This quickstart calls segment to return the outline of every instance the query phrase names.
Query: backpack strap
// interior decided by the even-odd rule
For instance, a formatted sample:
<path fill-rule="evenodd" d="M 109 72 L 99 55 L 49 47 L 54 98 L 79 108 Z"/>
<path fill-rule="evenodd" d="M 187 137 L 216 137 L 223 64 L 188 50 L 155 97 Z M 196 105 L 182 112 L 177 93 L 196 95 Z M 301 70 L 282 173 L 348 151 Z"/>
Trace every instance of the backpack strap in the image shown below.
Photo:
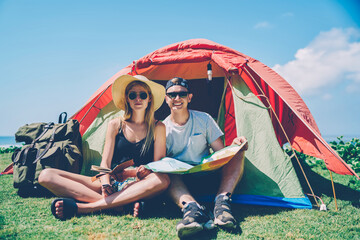
<path fill-rule="evenodd" d="M 62 112 L 59 116 L 58 123 L 65 123 L 67 120 L 67 112 Z M 64 119 L 63 117 L 64 115 Z"/>
<path fill-rule="evenodd" d="M 44 131 L 35 139 L 34 139 L 30 146 L 30 147 L 34 147 L 34 144 L 41 139 L 42 136 L 51 128 L 53 128 L 51 127 L 55 124 L 52 122 L 48 123 L 46 126 L 45 124 Z"/>
<path fill-rule="evenodd" d="M 54 124 L 55 123 L 51 122 L 46 125 L 45 124 L 44 131 L 35 139 L 34 139 L 29 147 L 26 147 L 23 153 L 23 157 L 21 158 L 19 158 L 19 160 L 21 159 L 22 160 L 21 164 L 24 165 L 25 165 L 27 158 L 27 157 L 29 150 L 34 148 L 35 143 L 41 139 L 44 135 Z M 35 163 L 35 162 L 36 161 L 32 162 Z M 15 163 L 18 161 L 14 162 Z"/>
<path fill-rule="evenodd" d="M 46 153 L 52 146 L 54 142 L 55 138 L 55 133 L 57 129 L 58 128 L 54 128 L 52 135 L 49 141 L 44 150 L 40 155 L 38 150 L 38 153 L 36 158 L 33 162 L 33 164 L 37 163 Z"/>

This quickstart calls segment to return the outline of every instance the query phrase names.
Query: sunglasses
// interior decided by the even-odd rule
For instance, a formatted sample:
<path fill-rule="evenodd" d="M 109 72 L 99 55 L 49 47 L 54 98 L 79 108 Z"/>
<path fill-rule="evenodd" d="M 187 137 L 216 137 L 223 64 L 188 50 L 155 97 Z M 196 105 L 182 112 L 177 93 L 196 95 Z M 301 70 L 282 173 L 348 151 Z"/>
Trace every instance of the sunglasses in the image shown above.
<path fill-rule="evenodd" d="M 182 91 L 180 92 L 170 92 L 166 94 L 169 98 L 173 99 L 177 97 L 178 95 L 180 98 L 184 98 L 188 96 L 189 92 Z"/>
<path fill-rule="evenodd" d="M 144 100 L 148 98 L 148 94 L 145 92 L 139 92 L 141 93 L 134 92 L 130 92 L 128 95 L 129 99 L 132 100 L 136 99 L 138 95 L 140 98 L 140 99 Z"/>

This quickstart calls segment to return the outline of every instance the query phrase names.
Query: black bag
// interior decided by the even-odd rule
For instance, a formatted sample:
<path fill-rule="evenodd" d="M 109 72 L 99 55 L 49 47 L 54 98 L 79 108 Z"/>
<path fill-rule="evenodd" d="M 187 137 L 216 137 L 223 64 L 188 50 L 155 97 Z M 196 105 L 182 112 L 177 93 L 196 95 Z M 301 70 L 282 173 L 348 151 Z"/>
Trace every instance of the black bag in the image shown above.
<path fill-rule="evenodd" d="M 18 194 L 23 196 L 42 195 L 44 189 L 38 183 L 38 178 L 42 170 L 46 168 L 55 168 L 75 173 L 80 173 L 82 163 L 81 142 L 81 136 L 79 130 L 79 124 L 77 120 L 71 119 L 65 123 L 66 116 L 63 123 L 56 124 L 52 123 L 39 123 L 27 124 L 19 128 L 15 135 L 16 142 L 25 142 L 22 148 L 15 151 L 12 156 L 12 160 L 14 164 L 13 171 L 14 187 L 19 189 Z M 61 123 L 61 114 L 59 120 Z"/>

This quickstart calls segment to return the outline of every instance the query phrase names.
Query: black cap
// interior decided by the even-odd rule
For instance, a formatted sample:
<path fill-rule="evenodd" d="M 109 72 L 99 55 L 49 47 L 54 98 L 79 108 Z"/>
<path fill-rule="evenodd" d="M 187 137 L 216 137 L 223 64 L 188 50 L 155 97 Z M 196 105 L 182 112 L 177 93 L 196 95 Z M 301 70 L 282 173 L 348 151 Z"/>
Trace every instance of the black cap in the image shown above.
<path fill-rule="evenodd" d="M 168 81 L 165 88 L 166 88 L 166 90 L 171 87 L 177 85 L 184 87 L 190 92 L 189 85 L 188 86 L 188 81 L 185 79 L 178 77 L 176 77 Z"/>

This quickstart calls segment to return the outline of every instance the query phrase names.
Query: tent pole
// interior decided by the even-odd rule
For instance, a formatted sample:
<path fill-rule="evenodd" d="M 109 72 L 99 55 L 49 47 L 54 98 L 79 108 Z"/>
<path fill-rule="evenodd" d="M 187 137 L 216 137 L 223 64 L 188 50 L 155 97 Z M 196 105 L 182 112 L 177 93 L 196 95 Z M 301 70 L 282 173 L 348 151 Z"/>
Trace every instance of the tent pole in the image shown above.
<path fill-rule="evenodd" d="M 312 129 L 312 126 L 310 125 L 300 117 L 296 111 L 293 111 L 293 112 L 308 128 L 317 138 L 323 145 L 326 148 L 340 161 L 344 164 L 344 165 L 351 173 L 353 175 L 360 179 L 360 178 L 356 173 L 356 172 L 349 167 L 346 163 L 339 155 L 335 150 L 331 148 L 321 136 L 321 135 Z M 248 65 L 246 63 L 246 66 L 256 73 L 256 71 Z M 243 68 L 243 65 L 240 67 Z M 246 69 L 245 70 L 248 72 Z M 252 77 L 251 74 L 250 76 Z M 292 110 L 291 107 L 290 109 Z M 284 100 L 283 98 L 282 100 Z M 253 80 L 254 82 L 254 79 Z"/>
<path fill-rule="evenodd" d="M 338 211 L 338 207 L 337 202 L 335 190 L 333 179 L 331 171 L 329 170 L 330 175 L 331 179 L 332 186 L 333 192 L 335 202 L 335 206 L 337 212 Z"/>
<path fill-rule="evenodd" d="M 284 135 L 289 143 L 291 142 L 290 141 L 287 135 L 285 130 L 282 125 L 279 119 L 268 98 L 263 91 L 249 71 L 243 66 L 242 65 L 242 69 L 246 71 L 247 74 L 251 77 L 252 81 L 256 84 L 258 88 L 262 93 L 262 98 L 263 96 L 266 100 L 268 104 L 271 111 L 275 117 L 278 123 L 281 128 Z M 303 169 L 301 164 L 292 147 L 291 144 L 290 145 L 292 150 L 294 154 L 300 168 L 303 174 L 309 188 L 312 194 L 317 207 L 321 207 L 320 206 L 316 198 L 312 188 Z M 246 66 L 248 66 L 247 64 Z"/>
<path fill-rule="evenodd" d="M 91 109 L 92 109 L 99 99 L 112 84 L 110 84 L 110 85 L 103 90 L 103 91 L 95 101 L 84 115 L 80 121 L 79 120 L 80 125 L 84 119 L 87 115 Z"/>

